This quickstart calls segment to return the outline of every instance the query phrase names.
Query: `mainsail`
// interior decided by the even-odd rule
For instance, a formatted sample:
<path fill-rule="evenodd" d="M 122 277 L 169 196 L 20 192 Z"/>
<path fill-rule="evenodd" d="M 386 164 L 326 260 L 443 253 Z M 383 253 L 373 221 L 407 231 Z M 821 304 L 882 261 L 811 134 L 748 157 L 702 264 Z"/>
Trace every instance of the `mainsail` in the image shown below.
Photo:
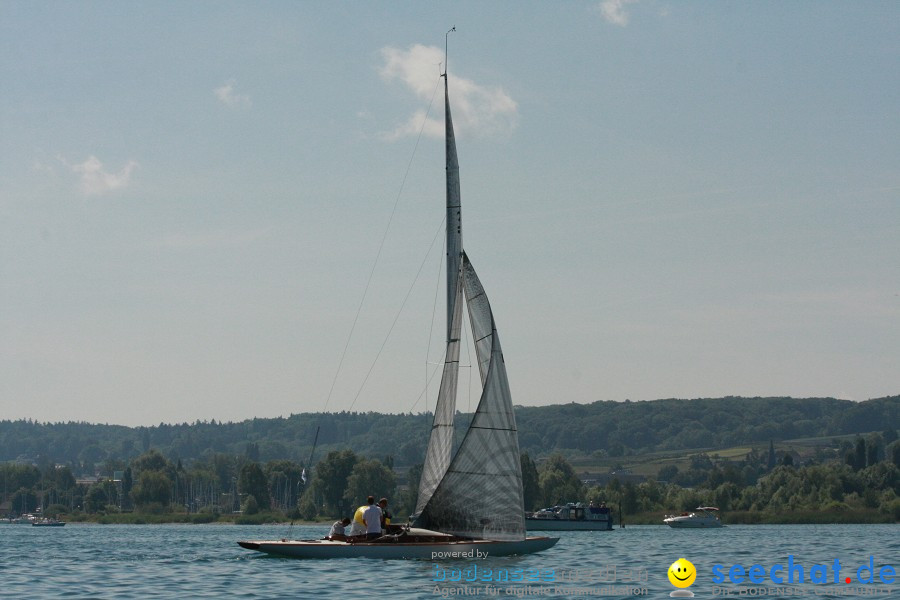
<path fill-rule="evenodd" d="M 445 113 L 447 180 L 447 249 L 448 325 L 446 358 L 421 480 L 415 518 L 417 526 L 462 536 L 495 540 L 523 540 L 525 535 L 521 470 L 515 420 L 504 361 L 490 304 L 475 270 L 462 248 L 460 190 L 456 148 L 450 111 L 447 78 L 445 73 Z M 458 374 L 463 292 L 467 303 L 482 385 L 482 394 L 473 419 L 457 452 L 452 458 L 453 430 Z"/>

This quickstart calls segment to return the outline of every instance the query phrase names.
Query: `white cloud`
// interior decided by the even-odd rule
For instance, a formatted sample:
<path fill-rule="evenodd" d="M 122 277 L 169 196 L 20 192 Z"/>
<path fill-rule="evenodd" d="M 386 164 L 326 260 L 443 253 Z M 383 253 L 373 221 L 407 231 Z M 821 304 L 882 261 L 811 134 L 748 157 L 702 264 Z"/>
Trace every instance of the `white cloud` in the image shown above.
<path fill-rule="evenodd" d="M 106 171 L 102 162 L 92 154 L 81 164 L 69 164 L 65 159 L 60 158 L 61 162 L 80 178 L 80 186 L 83 193 L 87 195 L 101 195 L 119 189 L 126 188 L 130 184 L 131 174 L 139 164 L 132 160 L 128 161 L 124 167 L 116 173 Z"/>
<path fill-rule="evenodd" d="M 518 105 L 501 87 L 480 85 L 468 79 L 455 76 L 451 73 L 449 80 L 454 125 L 457 132 L 464 131 L 475 132 L 481 135 L 506 134 L 516 128 L 518 117 Z M 434 96 L 444 56 L 442 49 L 417 44 L 404 51 L 390 47 L 382 49 L 384 65 L 379 72 L 385 81 L 399 80 L 420 99 L 430 102 Z M 425 122 L 425 108 L 418 110 L 394 130 L 385 134 L 386 138 L 393 139 L 418 134 L 424 123 L 424 134 L 433 137 L 442 137 L 444 131 L 442 118 L 431 117 Z"/>
<path fill-rule="evenodd" d="M 599 9 L 603 17 L 607 22 L 624 27 L 628 24 L 629 16 L 625 10 L 625 5 L 637 2 L 637 0 L 604 0 L 600 5 Z"/>
<path fill-rule="evenodd" d="M 236 80 L 232 79 L 227 81 L 224 85 L 213 90 L 216 97 L 225 105 L 232 108 L 249 108 L 252 104 L 249 95 L 235 92 Z"/>

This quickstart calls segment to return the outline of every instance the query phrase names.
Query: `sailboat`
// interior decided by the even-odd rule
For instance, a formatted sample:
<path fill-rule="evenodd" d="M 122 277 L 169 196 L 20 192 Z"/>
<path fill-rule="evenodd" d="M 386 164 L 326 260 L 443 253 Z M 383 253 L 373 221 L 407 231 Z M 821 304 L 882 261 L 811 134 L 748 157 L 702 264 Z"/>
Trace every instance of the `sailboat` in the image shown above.
<path fill-rule="evenodd" d="M 443 75 L 445 92 L 447 335 L 445 361 L 414 514 L 401 531 L 368 541 L 313 540 L 240 541 L 239 546 L 273 555 L 307 558 L 332 558 L 351 557 L 425 559 L 452 558 L 475 558 L 531 553 L 551 548 L 559 539 L 548 537 L 526 537 L 521 467 L 515 419 L 505 364 L 493 315 L 485 290 L 463 248 L 458 160 L 450 107 L 446 69 Z M 483 391 L 473 418 L 457 451 L 453 453 L 454 420 L 458 379 L 461 329 L 463 325 L 463 297 L 468 310 Z"/>

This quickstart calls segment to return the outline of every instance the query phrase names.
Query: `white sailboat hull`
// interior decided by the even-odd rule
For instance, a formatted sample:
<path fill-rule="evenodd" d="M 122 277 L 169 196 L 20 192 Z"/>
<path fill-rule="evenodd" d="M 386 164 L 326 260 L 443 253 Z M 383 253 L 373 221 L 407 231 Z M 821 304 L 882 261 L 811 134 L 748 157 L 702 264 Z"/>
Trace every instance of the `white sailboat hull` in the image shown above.
<path fill-rule="evenodd" d="M 540 537 L 529 537 L 519 541 L 504 541 L 474 540 L 443 542 L 399 542 L 379 543 L 365 542 L 353 543 L 329 540 L 298 540 L 246 541 L 238 542 L 241 547 L 275 556 L 312 559 L 359 558 L 390 559 L 417 559 L 436 560 L 459 559 L 481 559 L 493 556 L 504 556 L 526 554 L 545 550 L 553 546 L 560 538 Z"/>

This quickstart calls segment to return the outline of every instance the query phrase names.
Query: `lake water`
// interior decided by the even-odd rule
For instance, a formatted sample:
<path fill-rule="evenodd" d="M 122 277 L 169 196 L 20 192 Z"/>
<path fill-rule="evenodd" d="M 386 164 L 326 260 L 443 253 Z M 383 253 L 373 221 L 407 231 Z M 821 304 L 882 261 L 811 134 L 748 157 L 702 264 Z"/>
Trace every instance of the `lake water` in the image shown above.
<path fill-rule="evenodd" d="M 700 598 L 731 597 L 900 598 L 900 576 L 889 585 L 878 579 L 900 570 L 900 525 L 737 525 L 715 530 L 674 530 L 664 526 L 633 526 L 608 532 L 562 532 L 560 542 L 549 551 L 527 556 L 447 561 L 307 560 L 273 558 L 238 547 L 236 540 L 320 537 L 328 531 L 326 526 L 286 526 L 182 525 L 92 525 L 71 523 L 62 528 L 38 528 L 21 525 L 0 525 L 0 598 L 104 598 L 127 599 L 178 598 L 365 598 L 387 596 L 394 598 L 488 597 L 499 598 L 563 597 L 602 598 L 650 597 L 667 598 L 676 589 L 667 578 L 668 567 L 681 556 L 692 562 L 697 571 L 696 582 L 687 589 Z M 745 579 L 739 584 L 729 581 L 729 570 L 737 564 L 744 568 Z M 786 570 L 770 572 L 775 565 L 787 566 L 790 559 L 795 580 L 789 584 Z M 752 564 L 760 566 L 753 574 L 764 582 L 756 584 L 745 578 Z M 720 565 L 723 583 L 714 583 L 714 565 Z M 835 560 L 840 567 L 838 584 L 834 583 Z M 781 585 L 772 582 L 770 574 L 785 579 Z M 811 577 L 827 579 L 827 583 L 812 583 Z M 867 580 L 873 574 L 873 583 L 859 583 L 858 577 Z M 803 568 L 804 582 L 800 584 L 798 566 Z"/>

